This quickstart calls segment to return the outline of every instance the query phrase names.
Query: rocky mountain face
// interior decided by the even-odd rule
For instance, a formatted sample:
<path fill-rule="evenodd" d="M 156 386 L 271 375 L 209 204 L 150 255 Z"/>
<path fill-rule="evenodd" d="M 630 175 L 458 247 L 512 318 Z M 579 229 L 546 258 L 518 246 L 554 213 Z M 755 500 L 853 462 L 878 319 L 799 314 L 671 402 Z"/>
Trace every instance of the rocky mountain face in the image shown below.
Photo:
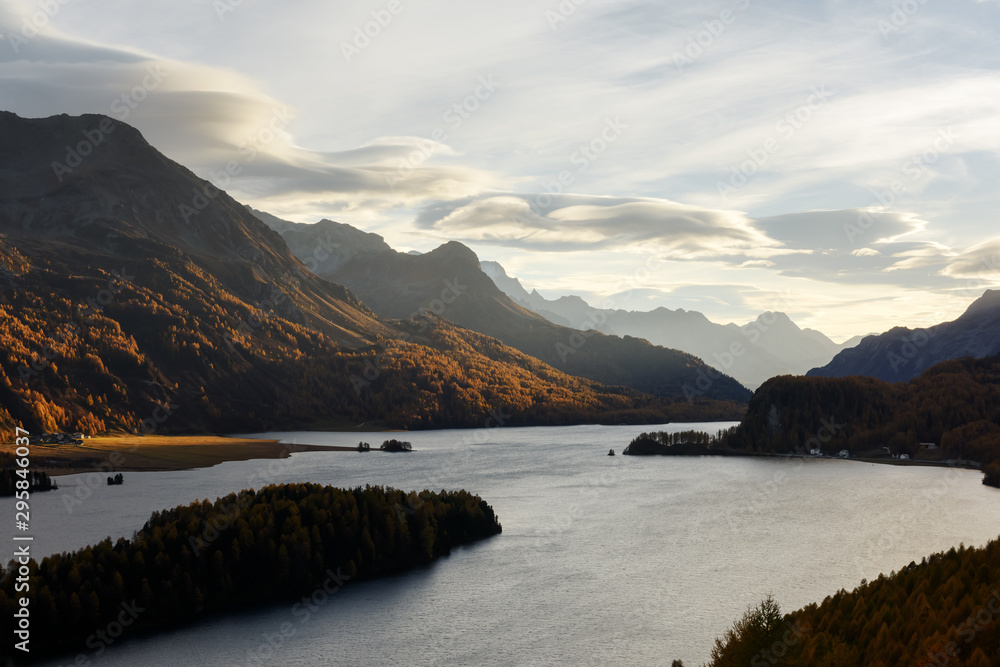
<path fill-rule="evenodd" d="M 518 303 L 505 294 L 483 270 L 475 253 L 461 243 L 449 242 L 428 253 L 416 255 L 393 251 L 372 253 L 358 249 L 356 256 L 322 276 L 346 286 L 377 313 L 388 318 L 409 318 L 425 321 L 442 318 L 469 329 L 495 338 L 566 373 L 610 385 L 622 385 L 659 396 L 698 399 L 706 398 L 743 401 L 749 398 L 750 392 L 725 373 L 720 373 L 690 354 L 652 344 L 637 337 L 609 335 L 596 331 L 558 325 Z"/>
<path fill-rule="evenodd" d="M 528 292 L 517 279 L 509 276 L 497 262 L 483 262 L 483 271 L 514 301 L 551 321 L 565 326 L 582 327 L 589 326 L 609 335 L 632 336 L 645 339 L 654 344 L 684 351 L 701 359 L 714 368 L 730 375 L 752 390 L 770 378 L 779 375 L 803 375 L 810 369 L 831 360 L 844 346 L 835 343 L 820 332 L 809 329 L 801 329 L 782 312 L 765 312 L 748 324 L 716 324 L 699 312 L 681 309 L 673 310 L 661 307 L 647 312 L 595 308 L 578 296 L 566 296 L 555 299 L 546 299 L 535 290 Z"/>
<path fill-rule="evenodd" d="M 286 221 L 270 214 L 247 207 L 251 213 L 281 235 L 293 254 L 298 258 L 316 275 L 326 275 L 335 271 L 348 261 L 360 255 L 369 255 L 392 251 L 391 247 L 377 234 L 367 233 L 348 225 L 325 219 L 313 224 L 305 224 Z"/>
<path fill-rule="evenodd" d="M 165 269 L 199 274 L 198 288 L 206 299 L 216 300 L 222 293 L 279 314 L 287 320 L 318 329 L 341 343 L 365 343 L 390 333 L 350 291 L 313 275 L 288 249 L 281 237 L 231 198 L 152 148 L 134 128 L 104 116 L 90 115 L 26 120 L 7 112 L 0 112 L 0 134 L 4 145 L 0 157 L 0 230 L 20 253 L 37 255 L 53 271 L 82 267 L 78 279 L 101 270 L 124 269 L 142 281 Z M 285 296 L 271 295 L 276 290 Z"/>
<path fill-rule="evenodd" d="M 902 382 L 916 377 L 937 363 L 963 357 L 984 358 L 1000 353 L 1000 290 L 987 290 L 982 296 L 969 306 L 965 313 L 956 320 L 925 328 L 911 329 L 903 327 L 896 327 L 882 334 L 867 336 L 855 347 L 842 351 L 827 365 L 810 370 L 808 375 L 822 377 L 841 377 L 853 375 L 864 375 L 892 382 Z"/>

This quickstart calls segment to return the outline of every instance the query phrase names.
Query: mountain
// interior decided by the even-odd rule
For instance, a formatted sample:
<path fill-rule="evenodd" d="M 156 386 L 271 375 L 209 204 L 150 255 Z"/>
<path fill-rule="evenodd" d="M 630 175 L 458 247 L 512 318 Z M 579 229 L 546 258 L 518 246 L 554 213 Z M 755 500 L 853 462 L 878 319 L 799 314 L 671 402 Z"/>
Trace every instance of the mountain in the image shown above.
<path fill-rule="evenodd" d="M 771 377 L 788 374 L 799 375 L 831 359 L 851 341 L 839 346 L 817 330 L 799 328 L 783 313 L 766 312 L 745 325 L 713 323 L 701 313 L 682 309 L 672 310 L 663 307 L 647 312 L 595 308 L 578 296 L 566 296 L 552 300 L 544 298 L 535 290 L 528 292 L 517 279 L 509 276 L 501 265 L 495 262 L 483 262 L 483 271 L 492 278 L 495 284 L 516 302 L 555 323 L 580 328 L 588 326 L 610 335 L 631 336 L 645 339 L 654 344 L 687 352 L 703 360 L 714 368 L 730 375 L 752 390 Z"/>
<path fill-rule="evenodd" d="M 430 252 L 418 255 L 391 251 L 370 253 L 360 250 L 356 256 L 323 276 L 347 287 L 381 316 L 394 319 L 411 318 L 427 323 L 439 317 L 466 328 L 496 338 L 501 342 L 566 373 L 610 385 L 622 385 L 657 396 L 746 401 L 750 393 L 732 378 L 719 373 L 689 354 L 655 345 L 635 337 L 621 337 L 557 325 L 509 298 L 480 267 L 479 259 L 469 248 L 457 242 L 449 242 Z"/>
<path fill-rule="evenodd" d="M 221 432 L 332 426 L 368 421 L 404 428 L 594 422 L 655 422 L 669 419 L 733 417 L 741 406 L 664 400 L 570 376 L 496 341 L 435 317 L 416 322 L 383 320 L 346 288 L 317 276 L 295 257 L 282 237 L 233 199 L 153 149 L 134 128 L 100 115 L 28 119 L 0 112 L 0 428 L 26 427 L 29 431 Z M 330 223 L 324 231 L 378 249 L 378 239 Z"/>
<path fill-rule="evenodd" d="M 827 365 L 810 370 L 808 375 L 819 377 L 842 377 L 852 375 L 864 375 L 892 382 L 906 381 L 919 375 L 926 369 L 940 362 L 967 356 L 979 358 L 1000 354 L 1000 290 L 987 290 L 982 296 L 969 306 L 965 313 L 956 320 L 921 329 L 897 327 L 879 335 L 866 336 L 857 346 L 840 352 Z"/>
<path fill-rule="evenodd" d="M 351 226 L 325 219 L 313 224 L 305 224 L 286 221 L 262 211 L 256 210 L 248 206 L 247 210 L 254 216 L 262 221 L 270 228 L 280 234 L 295 257 L 299 258 L 312 272 L 321 275 L 335 271 L 347 261 L 359 255 L 367 255 L 391 251 L 390 247 L 381 236 L 371 233 L 366 233 Z"/>

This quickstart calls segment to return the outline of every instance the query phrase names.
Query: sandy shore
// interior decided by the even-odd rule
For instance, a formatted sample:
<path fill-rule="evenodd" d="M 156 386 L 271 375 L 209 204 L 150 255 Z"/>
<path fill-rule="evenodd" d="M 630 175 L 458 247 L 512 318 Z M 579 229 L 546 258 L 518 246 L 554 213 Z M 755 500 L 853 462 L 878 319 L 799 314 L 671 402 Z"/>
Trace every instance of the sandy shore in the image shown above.
<path fill-rule="evenodd" d="M 281 444 L 276 440 L 247 439 L 212 436 L 143 436 L 101 436 L 85 439 L 82 445 L 50 445 L 36 444 L 31 446 L 31 468 L 43 471 L 53 476 L 113 469 L 117 471 L 171 471 L 210 467 L 226 461 L 287 458 L 292 452 L 323 451 L 337 451 L 354 452 L 356 448 L 315 445 Z M 13 451 L 13 445 L 2 445 L 0 451 Z"/>

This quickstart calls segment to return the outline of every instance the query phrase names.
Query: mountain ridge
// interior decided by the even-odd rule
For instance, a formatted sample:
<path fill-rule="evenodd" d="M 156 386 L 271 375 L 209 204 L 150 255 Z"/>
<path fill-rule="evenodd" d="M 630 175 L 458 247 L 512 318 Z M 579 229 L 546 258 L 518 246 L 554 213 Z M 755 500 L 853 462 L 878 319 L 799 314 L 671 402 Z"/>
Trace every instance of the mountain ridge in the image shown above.
<path fill-rule="evenodd" d="M 0 341 L 0 426 L 38 431 L 125 432 L 227 432 L 375 422 L 396 428 L 435 428 L 483 425 L 493 410 L 507 410 L 510 425 L 598 422 L 653 422 L 679 418 L 726 418 L 740 413 L 741 405 L 668 401 L 570 376 L 513 349 L 431 315 L 420 322 L 380 318 L 349 289 L 316 275 L 294 255 L 282 237 L 228 195 L 156 151 L 136 130 L 102 115 L 24 119 L 7 112 L 0 117 Z"/>
<path fill-rule="evenodd" d="M 806 375 L 813 377 L 843 377 L 853 375 L 864 375 L 892 382 L 902 382 L 918 376 L 924 371 L 938 363 L 963 357 L 984 358 L 1000 353 L 1000 290 L 987 290 L 978 298 L 955 320 L 924 328 L 895 327 L 883 333 L 866 336 L 857 346 L 840 352 L 827 365 L 811 369 Z"/>
<path fill-rule="evenodd" d="M 621 385 L 658 396 L 746 401 L 751 393 L 735 380 L 714 370 L 696 357 L 681 351 L 654 345 L 638 337 L 609 335 L 593 330 L 584 331 L 554 323 L 507 296 L 483 270 L 476 254 L 461 243 L 450 241 L 427 253 L 417 255 L 393 251 L 370 253 L 360 252 L 324 276 L 349 288 L 377 313 L 388 318 L 418 317 L 423 313 L 432 313 L 469 329 L 495 338 L 566 373 L 612 386 Z"/>
<path fill-rule="evenodd" d="M 646 339 L 655 344 L 685 351 L 703 360 L 717 370 L 728 373 L 748 387 L 755 389 L 770 377 L 787 374 L 800 375 L 815 367 L 816 363 L 831 360 L 842 347 L 817 330 L 801 329 L 784 313 L 768 311 L 744 325 L 714 323 L 701 312 L 680 308 L 673 310 L 661 306 L 649 311 L 633 311 L 595 308 L 575 294 L 547 300 L 535 290 L 528 292 L 518 279 L 510 277 L 498 262 L 484 262 L 486 272 L 511 298 L 553 322 L 569 325 L 590 325 L 607 334 L 630 335 Z"/>

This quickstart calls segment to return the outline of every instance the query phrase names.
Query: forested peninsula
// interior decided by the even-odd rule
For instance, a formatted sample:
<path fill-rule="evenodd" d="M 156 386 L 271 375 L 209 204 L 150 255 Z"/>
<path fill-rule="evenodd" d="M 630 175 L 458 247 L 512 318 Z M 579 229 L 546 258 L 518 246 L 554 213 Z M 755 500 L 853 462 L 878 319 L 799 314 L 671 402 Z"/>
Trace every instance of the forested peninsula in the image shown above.
<path fill-rule="evenodd" d="M 291 608 L 290 624 L 302 623 L 309 613 L 300 600 L 330 597 L 341 585 L 403 571 L 448 554 L 455 547 L 500 533 L 502 528 L 491 506 L 467 491 L 409 493 L 376 485 L 345 490 L 313 484 L 285 484 L 234 493 L 213 502 L 207 500 L 154 513 L 133 539 L 106 540 L 80 550 L 27 561 L 31 637 L 30 658 L 79 651 L 95 657 L 118 637 L 159 630 L 191 622 L 209 614 L 230 612 L 258 604 L 284 602 Z M 10 561 L 0 586 L 0 613 L 6 637 L 16 637 L 18 600 L 26 594 L 14 590 L 23 573 L 17 561 Z M 0 658 L 22 660 L 28 656 L 5 642 Z"/>
<path fill-rule="evenodd" d="M 711 435 L 692 431 L 681 433 L 643 433 L 630 444 L 625 454 L 707 455 L 806 454 L 813 452 L 874 460 L 881 458 L 982 467 L 986 485 L 1000 486 L 1000 355 L 982 359 L 965 358 L 939 363 L 909 382 L 892 383 L 861 376 L 838 378 L 781 376 L 768 381 L 755 392 L 740 426 Z"/>

